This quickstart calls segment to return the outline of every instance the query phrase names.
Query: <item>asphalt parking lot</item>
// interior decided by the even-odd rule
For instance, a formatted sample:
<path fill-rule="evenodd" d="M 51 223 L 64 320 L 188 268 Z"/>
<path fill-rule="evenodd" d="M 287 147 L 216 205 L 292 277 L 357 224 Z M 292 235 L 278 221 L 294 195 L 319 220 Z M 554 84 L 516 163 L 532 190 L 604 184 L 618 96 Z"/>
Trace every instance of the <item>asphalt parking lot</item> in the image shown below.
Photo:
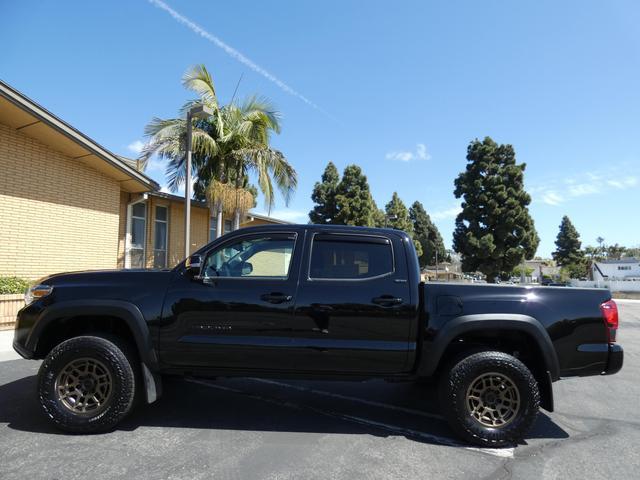
<path fill-rule="evenodd" d="M 392 384 L 376 381 L 362 383 L 243 380 L 173 380 L 165 384 L 165 395 L 158 403 L 139 408 L 118 430 L 107 434 L 83 436 L 61 434 L 51 427 L 37 406 L 35 395 L 35 377 L 40 362 L 13 359 L 8 355 L 0 355 L 0 479 L 58 479 L 91 478 L 181 479 L 434 478 L 608 478 L 625 479 L 640 478 L 640 407 L 640 301 L 620 301 L 621 325 L 618 338 L 625 349 L 625 368 L 615 376 L 567 379 L 555 384 L 555 413 L 542 412 L 526 442 L 514 448 L 494 450 L 472 448 L 457 442 L 438 413 L 434 392 L 424 385 Z"/>

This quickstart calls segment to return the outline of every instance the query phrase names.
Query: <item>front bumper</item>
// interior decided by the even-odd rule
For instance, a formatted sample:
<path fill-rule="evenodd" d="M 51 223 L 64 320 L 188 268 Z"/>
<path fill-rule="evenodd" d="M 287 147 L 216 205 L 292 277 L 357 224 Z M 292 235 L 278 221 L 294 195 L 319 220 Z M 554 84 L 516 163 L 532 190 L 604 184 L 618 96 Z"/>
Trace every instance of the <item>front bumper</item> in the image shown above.
<path fill-rule="evenodd" d="M 12 345 L 14 350 L 21 356 L 26 359 L 33 359 L 34 357 L 34 352 L 21 345 L 15 338 Z"/>
<path fill-rule="evenodd" d="M 622 346 L 615 344 L 609 344 L 609 353 L 607 367 L 603 374 L 608 375 L 614 374 L 620 371 L 623 365 L 624 353 Z"/>

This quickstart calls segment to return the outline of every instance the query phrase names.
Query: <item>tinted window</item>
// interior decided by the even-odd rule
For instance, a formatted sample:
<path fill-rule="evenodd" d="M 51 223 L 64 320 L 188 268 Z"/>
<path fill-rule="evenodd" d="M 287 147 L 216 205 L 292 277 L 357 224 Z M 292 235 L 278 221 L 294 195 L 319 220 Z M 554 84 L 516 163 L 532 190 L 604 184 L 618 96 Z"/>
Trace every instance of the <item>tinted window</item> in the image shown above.
<path fill-rule="evenodd" d="M 393 271 L 393 255 L 390 241 L 383 237 L 369 237 L 353 235 L 329 235 L 323 234 L 314 236 L 310 269 L 310 278 L 321 279 L 364 279 L 386 274 Z"/>
<path fill-rule="evenodd" d="M 287 277 L 295 241 L 294 237 L 288 238 L 282 235 L 271 237 L 245 238 L 231 244 L 227 244 L 213 251 L 207 258 L 203 272 L 205 278 L 222 277 Z"/>

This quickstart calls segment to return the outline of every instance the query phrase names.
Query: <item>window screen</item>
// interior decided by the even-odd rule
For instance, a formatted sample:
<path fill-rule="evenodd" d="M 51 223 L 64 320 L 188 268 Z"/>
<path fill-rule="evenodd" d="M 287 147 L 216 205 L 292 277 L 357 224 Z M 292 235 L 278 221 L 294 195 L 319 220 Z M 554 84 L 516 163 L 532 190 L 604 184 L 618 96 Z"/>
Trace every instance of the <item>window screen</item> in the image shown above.
<path fill-rule="evenodd" d="M 378 276 L 393 272 L 393 254 L 390 240 L 383 237 L 372 237 L 353 235 L 339 235 L 319 234 L 314 237 L 312 251 L 310 270 L 310 278 L 317 279 L 364 279 Z"/>

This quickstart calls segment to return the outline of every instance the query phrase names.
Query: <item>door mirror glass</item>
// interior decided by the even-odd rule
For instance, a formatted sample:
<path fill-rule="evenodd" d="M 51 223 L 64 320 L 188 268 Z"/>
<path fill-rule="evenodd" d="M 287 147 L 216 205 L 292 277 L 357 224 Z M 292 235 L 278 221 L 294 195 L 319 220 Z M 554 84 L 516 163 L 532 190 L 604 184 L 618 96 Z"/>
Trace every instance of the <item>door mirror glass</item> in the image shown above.
<path fill-rule="evenodd" d="M 199 254 L 195 254 L 188 257 L 185 262 L 185 267 L 188 273 L 194 276 L 199 276 L 202 264 L 202 258 Z"/>
<path fill-rule="evenodd" d="M 253 271 L 253 265 L 249 262 L 243 262 L 241 266 L 241 272 L 242 276 L 246 276 L 251 274 Z"/>

